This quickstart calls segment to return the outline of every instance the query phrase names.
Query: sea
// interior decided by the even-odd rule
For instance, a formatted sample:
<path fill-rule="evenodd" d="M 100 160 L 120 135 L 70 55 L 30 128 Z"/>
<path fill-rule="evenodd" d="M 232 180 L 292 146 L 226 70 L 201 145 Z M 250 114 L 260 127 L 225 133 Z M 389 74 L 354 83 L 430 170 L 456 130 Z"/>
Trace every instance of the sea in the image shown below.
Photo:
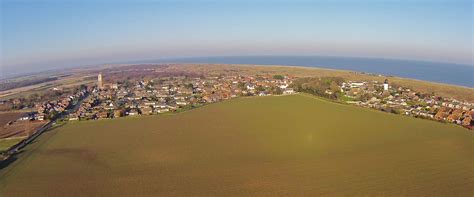
<path fill-rule="evenodd" d="M 474 88 L 474 65 L 470 65 L 450 63 L 434 62 L 411 60 L 385 59 L 375 58 L 344 57 L 311 56 L 221 56 L 217 57 L 201 57 L 179 58 L 166 58 L 153 60 L 137 61 L 132 63 L 201 63 L 224 64 L 244 64 L 267 65 L 279 65 L 294 66 L 313 67 L 333 69 L 346 70 L 391 76 L 395 76 L 448 84 L 467 87 Z"/>

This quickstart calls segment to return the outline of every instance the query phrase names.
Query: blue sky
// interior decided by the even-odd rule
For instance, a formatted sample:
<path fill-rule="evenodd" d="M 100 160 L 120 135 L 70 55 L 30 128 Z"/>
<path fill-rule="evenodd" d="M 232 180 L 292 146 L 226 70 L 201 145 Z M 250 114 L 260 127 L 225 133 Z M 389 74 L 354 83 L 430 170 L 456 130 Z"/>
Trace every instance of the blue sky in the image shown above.
<path fill-rule="evenodd" d="M 4 70 L 11 68 L 20 68 L 37 70 L 65 66 L 168 57 L 239 55 L 316 55 L 351 56 L 414 59 L 468 64 L 473 65 L 473 27 L 472 2 L 461 0 L 424 0 L 407 1 L 387 0 L 283 1 L 231 1 L 163 1 L 141 0 L 137 1 L 87 0 L 82 1 L 78 0 L 1 0 L 1 65 Z"/>

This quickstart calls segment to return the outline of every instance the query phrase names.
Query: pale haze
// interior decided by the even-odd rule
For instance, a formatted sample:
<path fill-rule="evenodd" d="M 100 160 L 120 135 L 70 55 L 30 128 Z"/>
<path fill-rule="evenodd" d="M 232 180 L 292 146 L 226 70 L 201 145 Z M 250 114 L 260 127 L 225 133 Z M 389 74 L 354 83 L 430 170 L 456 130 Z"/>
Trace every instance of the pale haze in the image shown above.
<path fill-rule="evenodd" d="M 472 6 L 472 1 L 386 1 L 382 0 L 354 1 L 209 1 L 55 1 L 19 1 L 1 0 L 1 65 L 3 74 L 18 71 L 36 71 L 73 66 L 137 60 L 176 57 L 260 55 L 317 55 L 411 59 L 473 65 Z"/>

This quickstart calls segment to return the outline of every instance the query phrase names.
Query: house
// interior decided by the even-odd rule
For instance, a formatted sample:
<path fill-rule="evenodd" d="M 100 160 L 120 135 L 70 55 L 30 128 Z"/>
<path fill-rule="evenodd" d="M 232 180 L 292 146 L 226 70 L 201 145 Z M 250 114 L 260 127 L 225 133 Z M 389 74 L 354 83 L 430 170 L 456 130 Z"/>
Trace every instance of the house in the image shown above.
<path fill-rule="evenodd" d="M 107 105 L 103 108 L 107 110 L 111 110 L 115 109 L 114 105 L 115 104 L 111 103 Z"/>
<path fill-rule="evenodd" d="M 295 93 L 293 88 L 286 88 L 283 92 L 283 94 L 291 94 Z"/>
<path fill-rule="evenodd" d="M 98 119 L 104 119 L 108 117 L 108 115 L 107 111 L 101 111 L 99 112 L 98 112 L 96 116 L 97 116 Z"/>
<path fill-rule="evenodd" d="M 112 84 L 111 83 L 111 88 L 114 89 L 118 89 L 118 84 L 116 83 Z"/>
<path fill-rule="evenodd" d="M 162 113 L 169 112 L 169 109 L 167 108 L 163 109 L 158 109 L 157 108 L 156 113 Z"/>
<path fill-rule="evenodd" d="M 252 84 L 247 84 L 246 88 L 248 89 L 246 90 L 255 90 L 256 86 Z"/>
<path fill-rule="evenodd" d="M 154 105 L 154 108 L 161 108 L 162 109 L 167 108 L 167 107 L 166 103 L 162 102 L 164 103 L 158 103 Z"/>
<path fill-rule="evenodd" d="M 469 126 L 473 125 L 473 120 L 471 116 L 466 116 L 462 121 L 461 125 L 462 124 L 464 126 Z"/>
<path fill-rule="evenodd" d="M 177 102 L 176 100 L 176 104 L 180 106 L 184 106 L 188 104 L 186 101 L 182 100 L 178 100 Z"/>
<path fill-rule="evenodd" d="M 359 88 L 367 84 L 365 83 L 367 82 L 349 82 L 349 84 L 348 85 L 352 88 Z"/>
<path fill-rule="evenodd" d="M 285 89 L 288 87 L 288 84 L 282 84 L 278 86 L 280 87 L 278 88 Z"/>
<path fill-rule="evenodd" d="M 142 104 L 139 104 L 138 107 L 140 109 L 142 109 L 150 107 L 150 106 Z"/>
<path fill-rule="evenodd" d="M 76 114 L 71 114 L 70 113 L 69 118 L 68 120 L 72 121 L 79 120 L 79 116 Z"/>
<path fill-rule="evenodd" d="M 362 93 L 362 89 L 360 88 L 352 88 L 346 93 L 350 96 L 354 96 L 360 93 L 361 91 Z"/>
<path fill-rule="evenodd" d="M 454 122 L 460 119 L 462 116 L 464 112 L 461 109 L 457 109 L 453 111 L 452 112 L 446 119 L 451 122 Z"/>
<path fill-rule="evenodd" d="M 31 118 L 29 114 L 26 114 L 24 115 L 17 120 L 21 120 L 20 121 L 30 120 Z"/>
<path fill-rule="evenodd" d="M 221 99 L 220 96 L 219 96 L 216 94 L 212 94 L 210 95 L 206 95 L 202 97 L 203 100 L 208 103 L 216 102 L 220 100 Z"/>
<path fill-rule="evenodd" d="M 208 103 L 212 102 L 211 97 L 209 95 L 205 95 L 201 98 L 206 102 Z"/>
<path fill-rule="evenodd" d="M 143 103 L 144 105 L 149 106 L 154 106 L 156 103 L 152 101 L 147 101 Z"/>
<path fill-rule="evenodd" d="M 138 111 L 136 109 L 132 109 L 127 113 L 129 117 L 130 116 L 134 116 L 138 115 Z"/>
<path fill-rule="evenodd" d="M 451 109 L 446 107 L 443 107 L 439 109 L 435 116 L 435 119 L 438 120 L 446 120 L 446 119 L 449 115 L 451 111 Z"/>
<path fill-rule="evenodd" d="M 36 120 L 40 120 L 40 121 L 44 120 L 45 116 L 43 115 L 45 114 L 40 113 L 36 114 L 35 118 Z"/>
<path fill-rule="evenodd" d="M 171 104 L 167 105 L 168 109 L 175 110 L 179 108 L 176 104 Z"/>

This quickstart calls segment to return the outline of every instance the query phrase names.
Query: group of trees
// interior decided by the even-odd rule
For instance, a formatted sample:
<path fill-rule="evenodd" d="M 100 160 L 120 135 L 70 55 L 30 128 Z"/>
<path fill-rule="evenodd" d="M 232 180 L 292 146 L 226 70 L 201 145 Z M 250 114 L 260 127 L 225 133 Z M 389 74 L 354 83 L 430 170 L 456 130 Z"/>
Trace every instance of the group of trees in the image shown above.
<path fill-rule="evenodd" d="M 340 92 L 340 86 L 344 80 L 340 77 L 323 77 L 319 78 L 300 78 L 294 81 L 292 85 L 292 86 L 296 91 L 301 92 L 309 93 L 311 94 L 336 100 L 342 97 L 342 95 Z M 331 91 L 331 94 L 326 93 Z"/>
<path fill-rule="evenodd" d="M 280 75 L 275 75 L 274 74 L 273 79 L 282 80 L 285 78 L 284 76 Z"/>

